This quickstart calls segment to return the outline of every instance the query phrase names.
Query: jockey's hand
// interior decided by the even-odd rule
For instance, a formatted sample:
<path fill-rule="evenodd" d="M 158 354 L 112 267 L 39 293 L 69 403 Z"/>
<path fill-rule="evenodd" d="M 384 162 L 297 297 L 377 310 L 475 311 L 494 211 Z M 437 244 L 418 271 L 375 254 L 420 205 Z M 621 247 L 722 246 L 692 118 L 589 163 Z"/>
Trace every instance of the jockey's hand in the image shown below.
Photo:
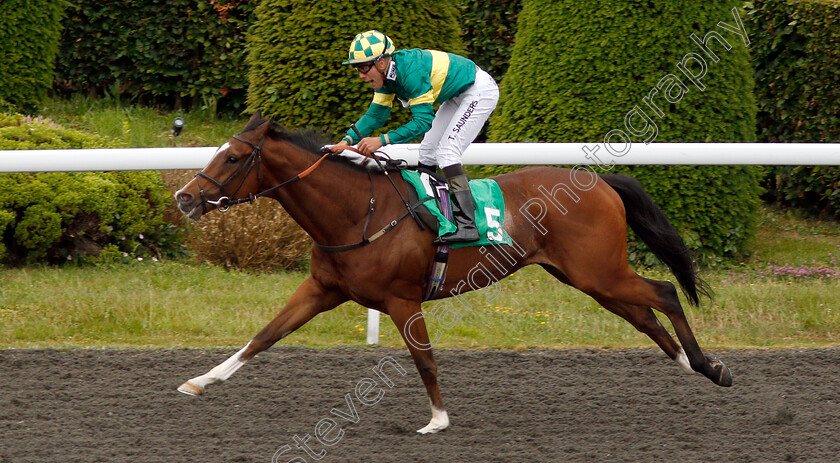
<path fill-rule="evenodd" d="M 376 151 L 383 146 L 381 141 L 379 137 L 365 137 L 358 143 L 357 147 L 363 154 L 367 155 L 371 155 Z"/>
<path fill-rule="evenodd" d="M 331 147 L 330 146 L 330 151 L 334 154 L 338 154 L 342 152 L 342 150 L 343 152 L 345 147 L 349 146 L 349 145 L 346 140 L 342 140 Z"/>

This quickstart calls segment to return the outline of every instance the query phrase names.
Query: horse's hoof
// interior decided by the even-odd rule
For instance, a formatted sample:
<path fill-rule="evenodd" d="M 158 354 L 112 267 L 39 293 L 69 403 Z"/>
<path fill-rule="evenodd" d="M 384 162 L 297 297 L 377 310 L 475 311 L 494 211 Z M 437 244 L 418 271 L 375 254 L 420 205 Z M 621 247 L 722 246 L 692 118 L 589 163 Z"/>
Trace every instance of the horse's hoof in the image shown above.
<path fill-rule="evenodd" d="M 710 365 L 714 373 L 713 380 L 717 385 L 724 387 L 730 387 L 733 381 L 731 373 L 729 369 L 722 361 L 715 359 L 710 361 Z"/>
<path fill-rule="evenodd" d="M 434 417 L 427 426 L 417 431 L 418 433 L 423 434 L 437 433 L 437 432 L 445 430 L 449 425 L 449 420 L 444 411 L 442 416 Z"/>
<path fill-rule="evenodd" d="M 204 389 L 196 385 L 189 381 L 188 381 L 179 386 L 177 390 L 182 393 L 192 396 L 200 396 L 204 394 Z"/>
<path fill-rule="evenodd" d="M 416 431 L 420 434 L 427 434 L 436 433 L 445 430 L 449 425 L 443 425 L 443 426 L 430 423 L 430 424 L 421 429 Z"/>

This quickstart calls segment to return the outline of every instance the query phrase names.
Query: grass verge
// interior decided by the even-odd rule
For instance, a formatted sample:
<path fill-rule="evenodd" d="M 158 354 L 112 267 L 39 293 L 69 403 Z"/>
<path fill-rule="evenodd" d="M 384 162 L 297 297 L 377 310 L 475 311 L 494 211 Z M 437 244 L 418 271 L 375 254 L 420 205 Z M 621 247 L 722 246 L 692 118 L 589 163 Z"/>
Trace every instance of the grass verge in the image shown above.
<path fill-rule="evenodd" d="M 63 348 L 135 347 L 210 347 L 243 345 L 275 315 L 307 274 L 301 273 L 250 274 L 201 265 L 148 261 L 85 267 L 3 269 L 0 273 L 0 348 L 44 347 Z M 840 275 L 805 271 L 817 268 L 838 270 L 834 257 L 840 246 L 840 228 L 837 224 L 808 222 L 766 207 L 762 214 L 760 237 L 753 256 L 741 264 L 701 272 L 715 290 L 715 300 L 696 309 L 686 306 L 687 316 L 702 346 L 713 348 L 772 347 L 816 347 L 840 343 Z M 427 320 L 431 336 L 440 335 L 437 348 L 548 348 L 591 347 L 606 348 L 653 347 L 652 341 L 578 291 L 557 282 L 538 267 L 529 267 L 500 282 L 498 292 L 471 293 L 465 299 L 470 306 L 456 305 L 463 317 L 446 330 L 430 315 Z M 352 302 L 320 316 L 281 342 L 285 345 L 325 347 L 340 345 L 365 345 L 366 310 Z M 392 323 L 384 316 L 380 344 L 399 348 L 403 343 Z M 643 270 L 644 277 L 672 279 L 664 270 Z M 433 303 L 424 306 L 428 314 Z"/>
<path fill-rule="evenodd" d="M 136 347 L 230 347 L 243 345 L 275 315 L 306 275 L 301 273 L 250 274 L 201 265 L 146 261 L 85 267 L 0 269 L 0 348 L 45 347 L 61 348 Z M 764 207 L 752 254 L 741 263 L 702 271 L 702 276 L 709 281 L 717 294 L 713 304 L 706 300 L 701 308 L 686 308 L 689 320 L 702 346 L 716 348 L 749 347 L 804 347 L 840 344 L 840 276 L 830 273 L 837 270 L 835 255 L 840 254 L 840 226 L 836 223 L 810 220 Z M 431 335 L 441 332 L 437 348 L 480 348 L 653 347 L 652 341 L 578 291 L 558 283 L 540 268 L 530 267 L 499 283 L 498 295 L 471 293 L 465 299 L 470 307 L 458 307 L 463 317 L 446 331 L 431 316 L 427 319 Z M 129 146 L 215 146 L 243 128 L 244 119 L 219 119 L 210 112 L 166 113 L 113 101 L 80 98 L 51 100 L 41 112 L 59 123 L 117 139 Z M 316 318 L 281 343 L 321 347 L 365 344 L 366 310 L 350 302 Z M 382 321 L 381 345 L 403 347 L 399 334 L 386 317 Z M 186 117 L 187 127 L 176 141 L 169 132 L 174 115 Z M 662 270 L 643 270 L 646 277 L 674 280 Z M 433 304 L 425 304 L 427 314 Z"/>

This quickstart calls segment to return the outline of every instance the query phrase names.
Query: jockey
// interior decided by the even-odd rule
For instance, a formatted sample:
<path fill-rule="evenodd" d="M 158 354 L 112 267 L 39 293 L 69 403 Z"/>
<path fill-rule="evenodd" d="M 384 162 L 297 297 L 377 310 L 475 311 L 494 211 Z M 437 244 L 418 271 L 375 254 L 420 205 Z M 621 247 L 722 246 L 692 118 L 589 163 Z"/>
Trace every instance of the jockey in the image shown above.
<path fill-rule="evenodd" d="M 351 128 L 343 139 L 333 147 L 333 152 L 341 152 L 343 146 L 358 144 L 358 149 L 368 155 L 387 144 L 406 143 L 423 135 L 420 147 L 418 167 L 433 171 L 439 166 L 446 177 L 454 201 L 460 208 L 454 208 L 457 231 L 438 238 L 434 244 L 476 241 L 479 237 L 475 222 L 475 208 L 461 160 L 462 153 L 476 137 L 498 102 L 499 90 L 493 78 L 470 60 L 458 55 L 434 50 L 414 49 L 396 50 L 390 38 L 378 31 L 372 30 L 355 35 L 349 50 L 349 59 L 342 65 L 352 65 L 358 72 L 361 79 L 370 84 L 374 91 L 373 100 L 367 111 Z M 412 120 L 400 127 L 375 137 L 368 136 L 387 122 L 395 97 L 412 112 Z M 432 104 L 440 104 L 436 114 Z"/>

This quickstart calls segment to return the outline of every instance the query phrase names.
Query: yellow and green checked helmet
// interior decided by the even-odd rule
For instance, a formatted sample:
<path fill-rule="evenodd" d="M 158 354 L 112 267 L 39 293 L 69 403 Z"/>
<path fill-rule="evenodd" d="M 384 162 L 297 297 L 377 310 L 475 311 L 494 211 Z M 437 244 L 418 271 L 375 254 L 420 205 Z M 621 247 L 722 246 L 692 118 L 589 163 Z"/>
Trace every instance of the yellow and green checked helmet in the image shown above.
<path fill-rule="evenodd" d="M 394 44 L 388 36 L 376 30 L 371 30 L 357 34 L 350 45 L 348 61 L 341 63 L 345 65 L 362 63 L 376 60 L 380 58 L 390 56 L 395 50 Z"/>

